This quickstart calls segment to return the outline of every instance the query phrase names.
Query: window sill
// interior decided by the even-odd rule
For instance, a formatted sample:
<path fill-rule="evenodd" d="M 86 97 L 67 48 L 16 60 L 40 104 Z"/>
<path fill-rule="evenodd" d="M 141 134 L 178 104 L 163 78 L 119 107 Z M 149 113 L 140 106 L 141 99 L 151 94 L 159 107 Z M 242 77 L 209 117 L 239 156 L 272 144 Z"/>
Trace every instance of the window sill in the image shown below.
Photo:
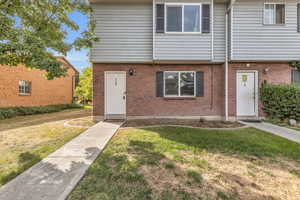
<path fill-rule="evenodd" d="M 285 24 L 263 24 L 263 26 L 272 26 L 283 27 L 287 25 Z"/>
<path fill-rule="evenodd" d="M 21 93 L 19 93 L 19 96 L 31 96 L 31 94 Z"/>
<path fill-rule="evenodd" d="M 164 100 L 196 100 L 196 97 L 163 97 Z"/>
<path fill-rule="evenodd" d="M 197 32 L 166 32 L 161 34 L 170 35 L 200 35 L 205 34 L 207 33 Z"/>

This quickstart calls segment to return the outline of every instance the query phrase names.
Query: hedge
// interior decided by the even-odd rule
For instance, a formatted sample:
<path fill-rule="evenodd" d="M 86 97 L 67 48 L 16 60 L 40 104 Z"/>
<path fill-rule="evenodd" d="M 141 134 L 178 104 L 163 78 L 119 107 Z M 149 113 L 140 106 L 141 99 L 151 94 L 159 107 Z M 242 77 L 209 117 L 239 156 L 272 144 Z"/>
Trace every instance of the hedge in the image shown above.
<path fill-rule="evenodd" d="M 265 83 L 262 87 L 261 90 L 261 100 L 263 105 L 263 109 L 266 114 L 268 118 L 275 119 L 285 120 L 286 119 L 294 119 L 298 121 L 300 120 L 300 84 L 281 84 L 277 85 Z"/>
<path fill-rule="evenodd" d="M 14 117 L 19 116 L 31 115 L 35 114 L 39 114 L 57 112 L 65 109 L 78 108 L 82 108 L 82 106 L 77 104 L 62 104 L 58 105 L 51 105 L 45 106 L 27 107 L 14 107 L 0 108 L 0 120 Z"/>

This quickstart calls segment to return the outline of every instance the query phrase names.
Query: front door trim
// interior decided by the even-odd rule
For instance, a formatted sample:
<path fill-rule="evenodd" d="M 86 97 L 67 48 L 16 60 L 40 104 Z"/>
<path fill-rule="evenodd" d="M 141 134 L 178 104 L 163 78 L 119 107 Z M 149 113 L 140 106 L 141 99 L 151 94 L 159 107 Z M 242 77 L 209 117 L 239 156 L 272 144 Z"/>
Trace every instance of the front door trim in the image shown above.
<path fill-rule="evenodd" d="M 236 89 L 236 116 L 239 117 L 246 117 L 244 116 L 239 116 L 238 113 L 238 93 L 237 88 L 239 83 L 238 82 L 238 73 L 254 73 L 254 78 L 255 78 L 254 82 L 255 86 L 255 115 L 253 116 L 248 116 L 251 117 L 259 117 L 259 112 L 258 108 L 259 102 L 259 90 L 258 71 L 256 70 L 237 70 L 236 73 L 236 86 L 235 91 Z"/>
<path fill-rule="evenodd" d="M 127 88 L 126 84 L 127 80 L 126 82 L 127 76 L 126 78 L 127 72 L 125 71 L 105 71 L 104 74 L 104 118 L 107 119 L 109 118 L 107 116 L 110 114 L 108 113 L 107 112 L 107 85 L 106 80 L 107 82 L 106 76 L 109 74 L 123 74 L 125 78 L 124 84 L 125 90 L 125 94 L 127 93 L 126 92 Z M 124 115 L 125 113 L 124 119 L 126 118 L 126 114 L 127 112 L 126 108 L 127 106 L 127 102 L 126 104 L 127 99 L 126 95 L 125 95 L 125 111 Z"/>

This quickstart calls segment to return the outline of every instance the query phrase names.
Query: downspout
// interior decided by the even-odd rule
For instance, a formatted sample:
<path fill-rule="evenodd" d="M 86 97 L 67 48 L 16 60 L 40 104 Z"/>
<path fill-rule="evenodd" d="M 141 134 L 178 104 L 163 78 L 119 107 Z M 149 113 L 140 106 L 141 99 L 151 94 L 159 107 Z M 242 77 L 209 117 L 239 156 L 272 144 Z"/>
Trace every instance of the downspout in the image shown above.
<path fill-rule="evenodd" d="M 229 28 L 228 27 L 228 12 L 227 10 L 225 17 L 225 120 L 227 121 L 229 120 L 228 105 L 228 64 L 229 66 L 228 59 L 229 61 L 228 56 L 228 34 L 229 36 L 228 32 Z"/>
<path fill-rule="evenodd" d="M 152 2 L 153 6 L 151 7 L 153 7 L 152 14 L 153 19 L 152 26 L 153 26 L 152 29 L 152 64 L 154 64 L 155 60 L 155 37 L 156 21 L 156 15 L 155 17 L 156 13 L 155 11 L 156 7 L 156 0 L 153 0 Z"/>
<path fill-rule="evenodd" d="M 225 16 L 225 120 L 228 121 L 229 119 L 229 108 L 228 101 L 229 103 L 228 96 L 228 79 L 229 57 L 228 53 L 229 54 L 228 46 L 229 42 L 229 36 L 228 31 L 230 30 L 229 27 L 228 18 L 229 20 L 229 13 L 232 9 L 233 6 L 236 1 L 237 0 L 231 0 L 228 8 L 227 9 Z M 231 25 L 232 23 L 232 18 L 231 20 Z"/>
<path fill-rule="evenodd" d="M 211 61 L 214 61 L 214 0 L 211 0 L 211 14 L 212 12 L 211 17 Z"/>

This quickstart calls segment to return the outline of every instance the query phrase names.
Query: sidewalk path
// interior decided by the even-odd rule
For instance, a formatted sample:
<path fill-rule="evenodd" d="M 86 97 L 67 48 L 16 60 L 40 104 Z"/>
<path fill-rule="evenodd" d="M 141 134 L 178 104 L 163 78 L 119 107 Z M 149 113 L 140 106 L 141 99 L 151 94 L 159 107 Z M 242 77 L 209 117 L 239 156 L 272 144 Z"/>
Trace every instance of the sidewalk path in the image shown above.
<path fill-rule="evenodd" d="M 122 123 L 118 122 L 114 123 L 100 122 L 83 133 L 35 165 L 5 185 L 0 188 L 0 200 L 64 200 L 82 178 L 88 168 L 98 156 L 118 129 Z"/>
<path fill-rule="evenodd" d="M 264 131 L 277 135 L 295 142 L 300 143 L 300 131 L 298 131 L 291 129 L 279 126 L 264 122 L 260 123 L 245 122 L 241 121 L 242 122 L 239 122 L 244 124 L 258 129 Z"/>

